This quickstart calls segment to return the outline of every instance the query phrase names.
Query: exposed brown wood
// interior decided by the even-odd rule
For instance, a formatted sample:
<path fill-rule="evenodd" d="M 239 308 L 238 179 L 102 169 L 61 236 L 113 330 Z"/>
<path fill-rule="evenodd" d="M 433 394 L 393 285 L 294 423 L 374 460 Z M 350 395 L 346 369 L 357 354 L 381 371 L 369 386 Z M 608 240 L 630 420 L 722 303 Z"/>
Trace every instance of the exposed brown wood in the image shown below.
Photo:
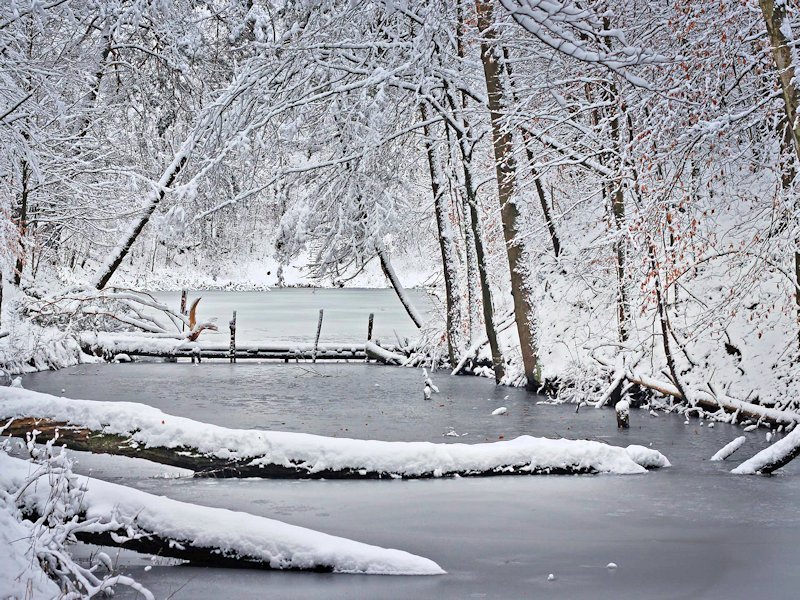
<path fill-rule="evenodd" d="M 469 138 L 471 126 L 464 114 L 467 107 L 467 98 L 463 89 L 457 96 L 444 80 L 447 101 L 458 125 L 452 128 L 460 151 L 463 176 L 464 200 L 468 207 L 467 226 L 465 233 L 467 253 L 474 249 L 481 299 L 481 305 L 485 330 L 490 349 L 492 364 L 496 382 L 500 382 L 505 374 L 505 366 L 496 331 L 491 289 L 486 266 L 486 260 L 479 206 L 472 161 L 474 144 Z M 458 21 L 456 33 L 457 56 L 463 60 L 465 56 L 464 34 L 467 26 L 460 2 L 457 6 Z"/>
<path fill-rule="evenodd" d="M 231 363 L 236 363 L 236 318 L 237 312 L 233 310 L 232 318 L 229 323 L 230 335 L 230 347 L 229 351 L 230 355 L 229 358 Z"/>
<path fill-rule="evenodd" d="M 508 100 L 501 69 L 502 59 L 495 28 L 493 2 L 489 0 L 475 0 L 478 29 L 481 35 L 481 59 L 487 91 L 495 160 L 495 168 L 502 223 L 510 274 L 511 285 L 517 329 L 528 388 L 538 389 L 540 383 L 537 351 L 535 314 L 531 292 L 526 283 L 526 257 L 519 229 L 521 217 L 516 188 L 516 162 L 514 156 L 513 137 L 502 119 Z"/>
<path fill-rule="evenodd" d="M 193 470 L 197 478 L 239 478 L 254 477 L 280 479 L 385 479 L 396 478 L 397 474 L 360 469 L 324 470 L 311 472 L 305 465 L 292 463 L 288 466 L 281 464 L 252 465 L 250 460 L 232 461 L 201 454 L 194 449 L 183 447 L 168 448 L 164 447 L 145 447 L 126 437 L 91 430 L 48 419 L 22 418 L 14 420 L 5 430 L 4 435 L 23 437 L 34 429 L 38 431 L 37 440 L 42 443 L 52 438 L 57 428 L 59 435 L 58 441 L 73 450 L 96 453 L 117 455 L 144 459 L 161 464 Z M 441 476 L 481 477 L 498 475 L 593 474 L 595 470 L 579 464 L 556 468 L 536 468 L 528 470 L 525 464 L 499 466 L 485 470 L 456 470 L 445 472 Z M 425 479 L 439 477 L 439 473 L 427 472 L 421 474 L 402 478 Z"/>
<path fill-rule="evenodd" d="M 196 566 L 205 566 L 221 568 L 243 568 L 273 570 L 269 563 L 252 557 L 227 554 L 217 547 L 204 547 L 196 545 L 190 541 L 167 538 L 151 532 L 137 532 L 144 536 L 133 539 L 128 539 L 126 530 L 115 532 L 94 533 L 82 532 L 76 534 L 77 539 L 82 542 L 102 546 L 118 547 L 146 554 L 161 556 L 185 560 Z M 279 570 L 298 570 L 324 573 L 333 572 L 333 566 L 321 564 L 308 569 L 288 568 Z"/>
<path fill-rule="evenodd" d="M 795 80 L 796 74 L 792 54 L 792 45 L 785 34 L 783 27 L 788 24 L 788 19 L 785 2 L 772 0 L 759 0 L 759 3 L 772 49 L 773 58 L 776 68 L 784 102 L 788 132 L 792 139 L 796 156 L 800 161 L 800 119 L 798 119 L 798 110 L 800 110 L 800 90 Z M 800 240 L 796 239 L 794 256 L 795 278 L 795 295 L 798 327 L 797 334 L 800 342 Z M 794 203 L 795 208 L 800 205 L 800 201 L 796 197 Z"/>

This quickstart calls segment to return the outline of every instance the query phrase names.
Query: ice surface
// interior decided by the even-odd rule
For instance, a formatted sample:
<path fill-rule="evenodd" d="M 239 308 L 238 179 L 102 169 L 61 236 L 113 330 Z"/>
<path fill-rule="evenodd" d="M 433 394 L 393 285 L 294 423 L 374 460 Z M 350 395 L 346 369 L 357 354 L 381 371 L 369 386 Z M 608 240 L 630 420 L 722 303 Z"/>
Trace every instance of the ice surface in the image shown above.
<path fill-rule="evenodd" d="M 90 365 L 24 376 L 26 387 L 57 394 L 65 387 L 68 396 L 133 401 L 147 399 L 165 411 L 229 427 L 262 428 L 396 440 L 461 441 L 441 435 L 452 427 L 475 441 L 497 440 L 499 435 L 570 436 L 604 441 L 619 446 L 652 445 L 667 454 L 674 466 L 642 477 L 503 477 L 414 481 L 291 481 L 162 479 L 149 476 L 166 470 L 161 466 L 131 468 L 135 460 L 78 454 L 82 471 L 180 500 L 244 511 L 380 546 L 400 548 L 432 559 L 449 573 L 438 577 L 403 578 L 176 568 L 124 553 L 120 565 L 163 599 L 173 593 L 174 600 L 262 600 L 267 589 L 272 597 L 311 598 L 526 598 L 530 597 L 604 600 L 698 598 L 789 598 L 800 586 L 800 574 L 793 559 L 800 533 L 800 461 L 793 461 L 772 478 L 742 478 L 729 474 L 730 465 L 706 459 L 741 432 L 740 428 L 719 422 L 714 429 L 684 426 L 682 416 L 663 414 L 657 419 L 634 417 L 631 429 L 617 430 L 613 409 L 575 412 L 575 406 L 536 405 L 536 397 L 518 389 L 497 389 L 490 380 L 432 374 L 442 393 L 432 402 L 423 402 L 419 370 L 359 364 L 339 365 L 297 365 L 240 363 L 236 365 L 204 364 L 199 367 L 186 364 Z M 764 436 L 750 436 L 740 452 L 745 458 L 765 446 Z M 488 418 L 486 398 L 511 409 L 503 419 Z M 612 575 L 604 567 L 611 559 L 621 566 Z M 126 590 L 116 598 L 135 600 Z M 547 582 L 549 572 L 557 575 L 556 582 Z"/>

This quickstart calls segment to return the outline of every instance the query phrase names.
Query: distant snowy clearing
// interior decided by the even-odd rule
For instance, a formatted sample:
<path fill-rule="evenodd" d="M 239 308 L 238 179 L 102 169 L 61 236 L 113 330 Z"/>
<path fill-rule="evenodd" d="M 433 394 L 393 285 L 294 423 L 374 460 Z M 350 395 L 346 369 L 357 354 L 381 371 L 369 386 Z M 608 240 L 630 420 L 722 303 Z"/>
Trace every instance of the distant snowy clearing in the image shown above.
<path fill-rule="evenodd" d="M 594 441 L 538 438 L 524 435 L 512 440 L 477 444 L 438 444 L 427 442 L 392 442 L 318 436 L 310 434 L 225 428 L 167 414 L 155 408 L 140 403 L 76 400 L 20 389 L 0 388 L 0 418 L 37 418 L 103 434 L 124 437 L 131 456 L 139 449 L 165 448 L 172 457 L 199 456 L 224 468 L 231 466 L 239 470 L 238 476 L 271 476 L 319 477 L 326 476 L 416 478 L 455 475 L 594 473 L 627 474 L 646 473 L 648 468 L 669 467 L 670 463 L 660 452 L 640 446 L 618 447 Z"/>

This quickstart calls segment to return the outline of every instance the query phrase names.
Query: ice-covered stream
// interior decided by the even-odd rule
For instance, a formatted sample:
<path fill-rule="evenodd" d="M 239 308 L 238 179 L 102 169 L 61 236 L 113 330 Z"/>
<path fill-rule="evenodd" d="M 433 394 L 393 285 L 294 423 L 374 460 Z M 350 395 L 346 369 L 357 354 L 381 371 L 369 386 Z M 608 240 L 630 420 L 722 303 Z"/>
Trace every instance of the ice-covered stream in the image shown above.
<path fill-rule="evenodd" d="M 741 433 L 741 429 L 718 423 L 712 430 L 693 418 L 687 426 L 681 417 L 632 410 L 632 429 L 618 432 L 612 411 L 537 404 L 534 396 L 474 378 L 435 376 L 442 392 L 426 403 L 422 395 L 422 373 L 416 370 L 358 364 L 141 364 L 91 365 L 26 376 L 26 388 L 77 397 L 147 402 L 171 413 L 233 427 L 267 428 L 386 440 L 483 441 L 524 434 L 596 439 L 619 445 L 652 443 L 671 459 L 674 467 L 642 476 L 534 477 L 435 481 L 293 481 L 164 479 L 167 469 L 136 460 L 81 455 L 80 471 L 178 499 L 237 509 L 379 545 L 401 548 L 436 560 L 449 574 L 434 578 L 357 577 L 156 566 L 145 572 L 146 560 L 128 554 L 121 564 L 163 598 L 179 589 L 174 598 L 339 598 L 505 598 L 534 596 L 577 598 L 673 598 L 790 597 L 800 582 L 793 558 L 800 529 L 800 470 L 792 466 L 776 477 L 737 477 L 727 472 L 737 460 L 716 463 L 707 460 L 717 449 Z M 751 432 L 736 458 L 743 459 L 766 444 L 763 432 Z M 509 408 L 504 416 L 490 416 L 500 404 Z M 611 561 L 620 566 L 612 572 L 604 567 Z"/>
<path fill-rule="evenodd" d="M 682 417 L 632 410 L 630 431 L 617 431 L 613 411 L 538 404 L 539 398 L 518 389 L 498 388 L 489 380 L 433 374 L 441 392 L 424 401 L 422 371 L 365 364 L 241 363 L 88 365 L 24 376 L 26 388 L 76 398 L 145 402 L 173 414 L 230 427 L 272 429 L 362 438 L 448 442 L 477 442 L 523 435 L 595 439 L 618 445 L 651 444 L 669 457 L 673 467 L 639 476 L 545 476 L 409 481 L 218 480 L 164 477 L 181 472 L 135 459 L 79 455 L 78 471 L 176 499 L 244 511 L 381 546 L 398 548 L 433 559 L 449 573 L 435 577 L 389 577 L 248 571 L 167 566 L 130 553 L 120 554 L 120 565 L 161 598 L 208 600 L 222 598 L 587 598 L 790 598 L 800 589 L 800 573 L 795 566 L 800 527 L 800 465 L 791 464 L 773 478 L 733 476 L 728 470 L 766 445 L 764 429 L 746 433 L 747 443 L 725 463 L 707 460 L 743 430 L 723 423 L 709 429 L 693 417 L 686 426 Z M 490 415 L 499 406 L 508 407 L 505 415 Z M 135 597 L 121 589 L 118 598 Z M 336 319 L 326 320 L 334 333 Z"/>
<path fill-rule="evenodd" d="M 413 338 L 416 330 L 413 323 L 404 311 L 394 292 L 389 289 L 348 288 L 344 289 L 306 288 L 275 288 L 269 291 L 188 291 L 189 303 L 198 297 L 202 298 L 198 308 L 198 320 L 216 319 L 221 334 L 203 333 L 203 338 L 210 342 L 218 335 L 223 341 L 228 339 L 228 325 L 233 309 L 237 311 L 237 339 L 241 342 L 272 340 L 313 343 L 320 309 L 325 310 L 320 342 L 363 342 L 366 338 L 368 315 L 374 313 L 374 337 L 395 344 L 395 331 L 398 336 Z M 420 311 L 428 314 L 433 307 L 427 292 L 420 290 L 408 290 L 409 294 Z M 180 306 L 180 292 L 159 292 L 154 294 L 157 299 L 176 309 Z"/>

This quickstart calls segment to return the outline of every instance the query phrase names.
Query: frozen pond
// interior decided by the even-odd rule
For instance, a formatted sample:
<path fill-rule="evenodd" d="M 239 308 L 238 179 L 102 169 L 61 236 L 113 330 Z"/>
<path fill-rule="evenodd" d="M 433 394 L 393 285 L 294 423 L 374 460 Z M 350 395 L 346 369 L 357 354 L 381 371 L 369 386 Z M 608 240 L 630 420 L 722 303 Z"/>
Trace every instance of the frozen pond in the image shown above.
<path fill-rule="evenodd" d="M 415 326 L 405 312 L 394 291 L 390 289 L 357 289 L 276 288 L 269 291 L 236 292 L 226 291 L 189 291 L 189 303 L 199 296 L 203 298 L 198 306 L 198 319 L 203 321 L 216 318 L 220 333 L 205 332 L 201 339 L 211 341 L 217 336 L 224 341 L 228 339 L 228 324 L 233 310 L 237 310 L 237 340 L 244 342 L 275 340 L 297 342 L 314 342 L 320 308 L 325 310 L 320 342 L 363 342 L 366 338 L 369 313 L 375 314 L 374 337 L 395 344 L 395 331 L 400 338 L 416 336 Z M 420 312 L 428 313 L 433 305 L 426 292 L 419 290 L 407 290 Z M 157 292 L 153 296 L 176 310 L 180 307 L 180 292 Z"/>
<path fill-rule="evenodd" d="M 159 476 L 175 470 L 137 460 L 80 455 L 80 471 L 181 500 L 241 510 L 378 545 L 403 549 L 436 560 L 449 574 L 437 577 L 391 577 L 246 571 L 159 565 L 145 571 L 150 559 L 128 553 L 120 555 L 120 565 L 162 598 L 188 599 L 325 598 L 789 598 L 800 588 L 800 572 L 795 566 L 800 526 L 800 469 L 793 464 L 774 478 L 732 476 L 727 470 L 766 444 L 763 431 L 748 433 L 748 444 L 727 463 L 710 463 L 707 458 L 742 431 L 720 423 L 711 429 L 694 419 L 686 426 L 682 417 L 632 412 L 632 429 L 618 432 L 612 411 L 537 404 L 538 398 L 522 391 L 495 387 L 491 381 L 436 374 L 441 393 L 428 403 L 421 398 L 421 371 L 364 364 L 242 363 L 89 365 L 25 376 L 25 387 L 80 398 L 146 402 L 173 414 L 233 427 L 278 429 L 361 438 L 477 442 L 524 434 L 596 439 L 615 444 L 651 444 L 671 460 L 674 467 L 640 476 L 546 476 L 410 481 L 333 481 L 165 479 Z M 492 418 L 491 410 L 503 404 L 508 414 Z M 443 436 L 452 429 L 466 437 Z M 615 570 L 605 569 L 609 561 L 620 566 Z M 127 591 L 117 597 L 133 598 Z"/>

